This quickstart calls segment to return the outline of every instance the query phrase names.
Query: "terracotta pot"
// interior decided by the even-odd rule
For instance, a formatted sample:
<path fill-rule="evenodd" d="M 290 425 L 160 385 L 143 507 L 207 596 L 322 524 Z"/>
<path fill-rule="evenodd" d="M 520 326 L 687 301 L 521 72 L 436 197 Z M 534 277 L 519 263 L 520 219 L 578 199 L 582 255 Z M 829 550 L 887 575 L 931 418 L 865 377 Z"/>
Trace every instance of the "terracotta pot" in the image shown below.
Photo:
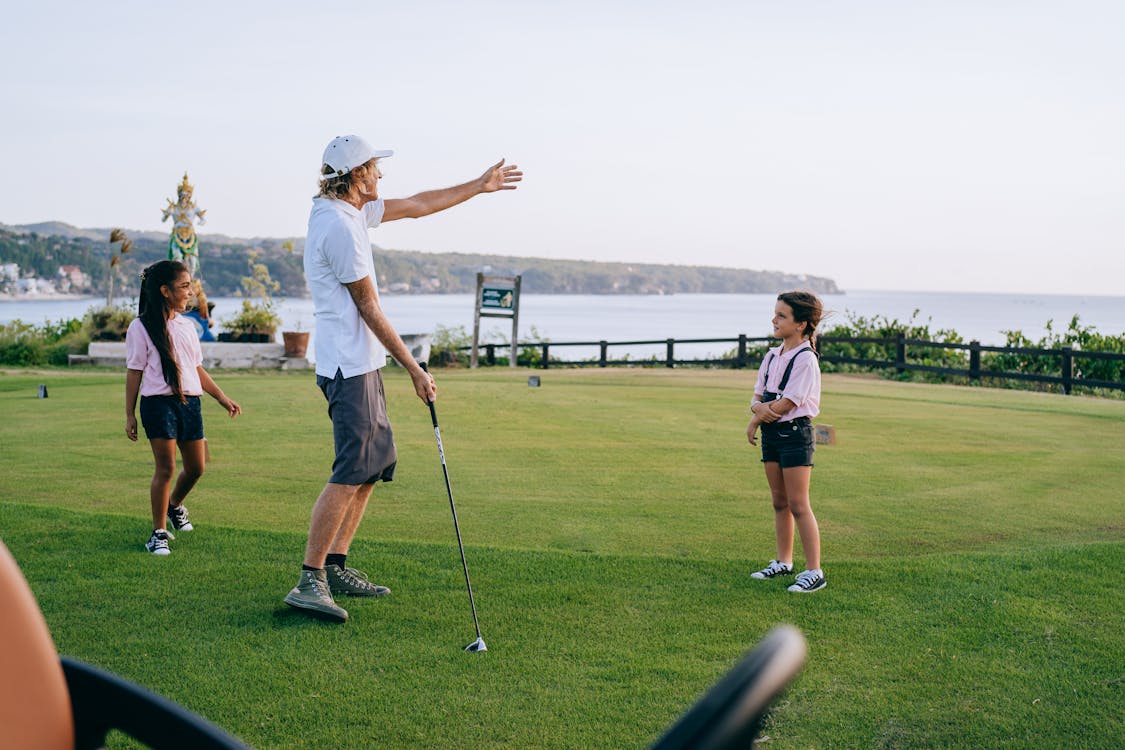
<path fill-rule="evenodd" d="M 286 331 L 282 333 L 284 343 L 286 358 L 304 358 L 306 355 L 309 336 L 308 332 Z"/>

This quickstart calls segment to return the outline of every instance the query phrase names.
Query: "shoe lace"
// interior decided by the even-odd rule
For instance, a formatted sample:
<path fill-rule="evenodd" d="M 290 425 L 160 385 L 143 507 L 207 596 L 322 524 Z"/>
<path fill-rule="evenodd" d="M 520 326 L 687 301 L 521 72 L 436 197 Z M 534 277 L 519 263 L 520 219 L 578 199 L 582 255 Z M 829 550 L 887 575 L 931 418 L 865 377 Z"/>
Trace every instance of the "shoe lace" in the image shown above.
<path fill-rule="evenodd" d="M 154 548 L 168 548 L 168 540 L 166 535 L 153 533 L 150 543 Z"/>
<path fill-rule="evenodd" d="M 324 597 L 331 598 L 330 591 L 327 581 L 321 579 L 309 571 L 307 576 L 310 586 L 319 597 Z"/>
<path fill-rule="evenodd" d="M 802 587 L 807 588 L 817 581 L 817 575 L 811 571 L 804 571 L 796 577 L 796 583 L 800 584 Z"/>
<path fill-rule="evenodd" d="M 372 585 L 369 580 L 366 573 L 353 568 L 348 567 L 343 569 L 339 574 L 341 579 L 354 586 L 370 587 Z"/>

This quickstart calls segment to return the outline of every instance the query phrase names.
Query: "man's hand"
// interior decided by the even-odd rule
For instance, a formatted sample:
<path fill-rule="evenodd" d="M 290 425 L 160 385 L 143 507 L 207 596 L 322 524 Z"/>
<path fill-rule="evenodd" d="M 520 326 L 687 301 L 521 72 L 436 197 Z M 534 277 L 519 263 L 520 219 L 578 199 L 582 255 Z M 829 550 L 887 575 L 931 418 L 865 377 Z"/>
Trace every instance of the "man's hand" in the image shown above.
<path fill-rule="evenodd" d="M 504 166 L 506 159 L 501 159 L 498 163 L 489 168 L 480 178 L 481 192 L 494 192 L 500 190 L 510 190 L 518 188 L 514 183 L 522 181 L 523 174 L 516 165 Z"/>
<path fill-rule="evenodd" d="M 137 442 L 138 438 L 138 431 L 137 420 L 134 414 L 127 414 L 125 434 L 132 442 Z"/>
<path fill-rule="evenodd" d="M 431 374 L 420 367 L 411 368 L 410 373 L 416 393 L 421 400 L 426 403 L 436 402 L 437 387 Z"/>

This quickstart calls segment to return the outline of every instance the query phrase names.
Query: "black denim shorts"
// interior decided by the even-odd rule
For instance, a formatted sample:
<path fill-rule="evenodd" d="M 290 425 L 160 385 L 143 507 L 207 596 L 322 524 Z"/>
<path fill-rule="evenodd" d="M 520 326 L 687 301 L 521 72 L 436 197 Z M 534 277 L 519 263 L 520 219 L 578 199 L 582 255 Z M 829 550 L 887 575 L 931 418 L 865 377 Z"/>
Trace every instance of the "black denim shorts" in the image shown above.
<path fill-rule="evenodd" d="M 205 439 L 199 396 L 186 396 L 184 402 L 172 395 L 141 396 L 139 412 L 142 424 L 148 439 L 171 439 L 179 441 L 193 441 Z"/>
<path fill-rule="evenodd" d="M 777 462 L 783 469 L 800 466 L 813 466 L 813 456 L 815 449 L 815 437 L 811 420 L 807 417 L 801 417 L 790 421 L 761 424 L 762 444 L 762 462 Z"/>

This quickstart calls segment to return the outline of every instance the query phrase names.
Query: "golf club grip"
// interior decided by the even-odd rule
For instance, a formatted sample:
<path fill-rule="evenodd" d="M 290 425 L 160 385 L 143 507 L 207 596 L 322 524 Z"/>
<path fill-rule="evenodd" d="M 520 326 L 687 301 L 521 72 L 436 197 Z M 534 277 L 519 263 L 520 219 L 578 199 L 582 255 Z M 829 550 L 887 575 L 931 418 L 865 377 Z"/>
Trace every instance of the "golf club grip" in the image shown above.
<path fill-rule="evenodd" d="M 432 424 L 434 428 L 438 428 L 436 413 L 433 401 L 427 399 L 427 403 L 431 416 Z M 427 362 L 418 362 L 419 365 L 424 372 L 428 373 Z"/>

